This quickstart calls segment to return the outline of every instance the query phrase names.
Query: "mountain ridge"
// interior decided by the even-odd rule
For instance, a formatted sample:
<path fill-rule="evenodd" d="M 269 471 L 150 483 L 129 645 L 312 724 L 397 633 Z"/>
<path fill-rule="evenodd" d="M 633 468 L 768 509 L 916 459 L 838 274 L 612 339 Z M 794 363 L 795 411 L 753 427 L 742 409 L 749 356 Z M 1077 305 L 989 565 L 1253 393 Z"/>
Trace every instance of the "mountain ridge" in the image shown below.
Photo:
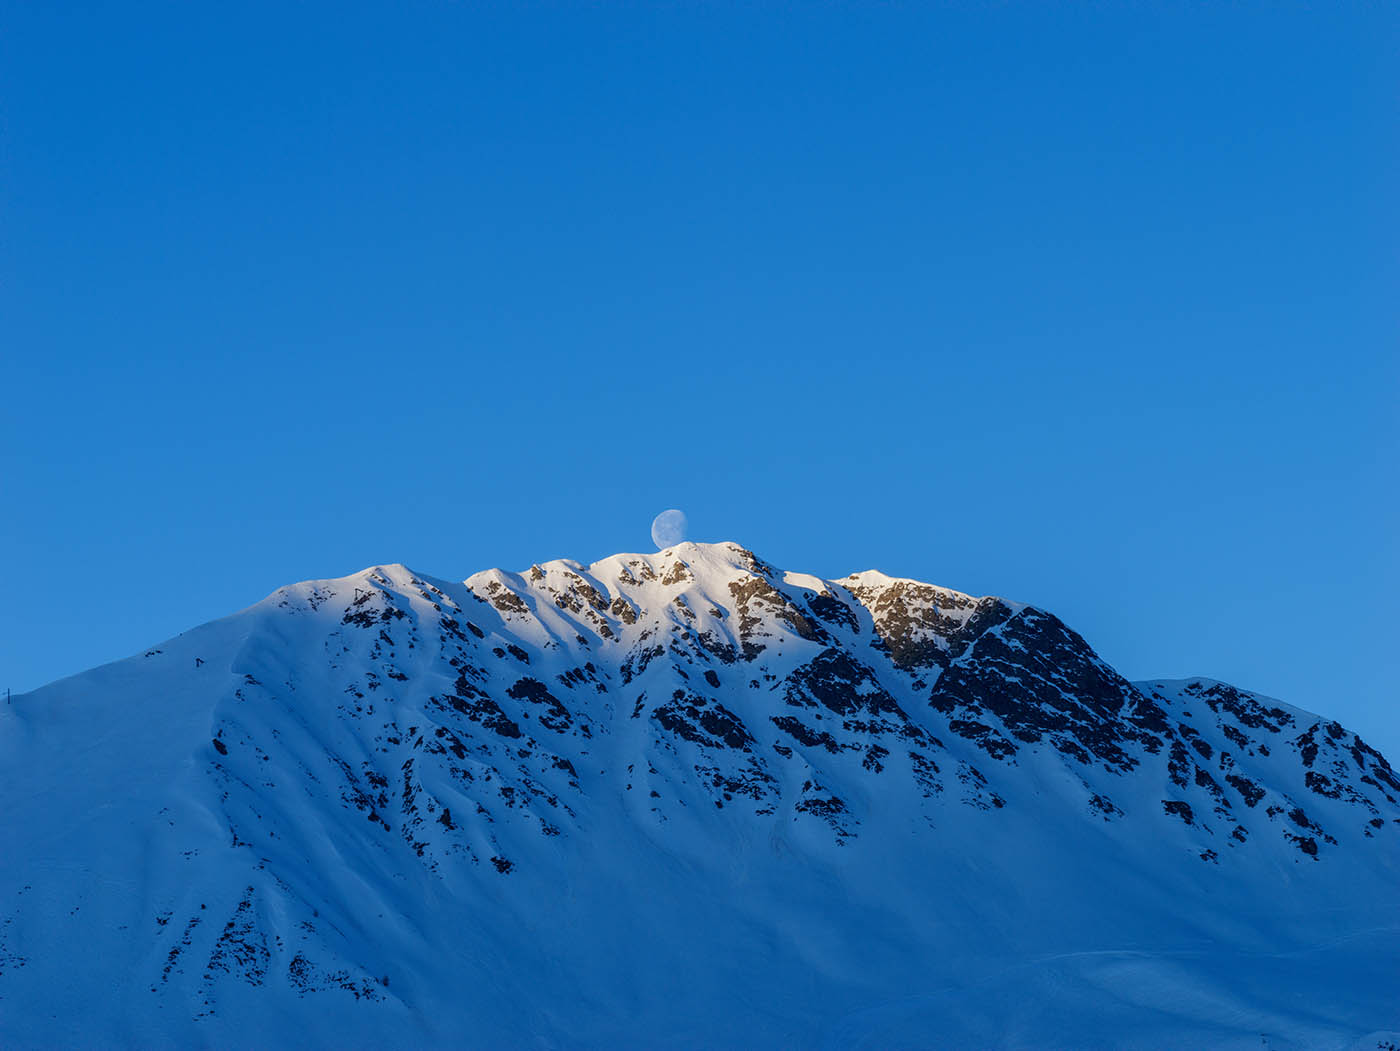
<path fill-rule="evenodd" d="M 0 919 L 0 1035 L 12 1046 L 125 1031 L 128 1043 L 234 1042 L 250 1010 L 305 1030 L 315 1042 L 454 1041 L 455 1025 L 482 1025 L 483 1043 L 682 1045 L 830 1040 L 843 1033 L 884 1044 L 934 1032 L 951 1041 L 1103 1043 L 1100 996 L 1055 1029 L 1007 1027 L 1007 960 L 1049 982 L 1043 967 L 1091 968 L 1055 980 L 1069 988 L 1128 994 L 1095 960 L 1197 989 L 1185 1005 L 1152 1001 L 1158 1040 L 1246 1038 L 1215 1015 L 1212 995 L 1307 1042 L 1339 1046 L 1400 1023 L 1374 973 L 1396 950 L 1400 781 L 1382 755 L 1337 723 L 1212 679 L 1126 681 L 1059 619 L 1037 607 L 866 571 L 835 580 L 779 570 L 738 544 L 683 544 L 663 551 L 481 572 L 452 583 L 391 563 L 334 580 L 304 581 L 132 657 L 15 697 L 0 723 L 4 841 L 22 845 L 0 868 L 9 909 Z M 1338 1004 L 1318 1014 L 1196 959 L 1186 974 L 1178 961 L 1208 944 L 1286 969 L 1341 938 L 1375 946 L 1335 965 Z M 963 974 L 982 975 L 963 1008 L 945 1003 Z M 1207 973 L 1223 984 L 1208 997 L 1196 987 Z M 717 1020 L 714 1001 L 745 1004 Z"/>

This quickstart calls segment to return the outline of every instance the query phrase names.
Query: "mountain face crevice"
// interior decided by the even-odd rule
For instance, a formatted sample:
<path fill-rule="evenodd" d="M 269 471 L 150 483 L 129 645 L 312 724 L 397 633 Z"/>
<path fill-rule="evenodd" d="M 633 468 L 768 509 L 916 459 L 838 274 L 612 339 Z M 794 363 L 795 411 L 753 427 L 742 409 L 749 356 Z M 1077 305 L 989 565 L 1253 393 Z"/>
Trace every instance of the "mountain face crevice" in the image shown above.
<path fill-rule="evenodd" d="M 808 1023 L 774 1008 L 753 1033 L 816 1038 L 819 1028 L 881 999 L 866 988 L 880 976 L 890 996 L 922 996 L 913 975 L 937 943 L 975 969 L 993 956 L 1093 948 L 1084 931 L 1106 922 L 1149 942 L 1184 936 L 1168 902 L 1210 902 L 1244 927 L 1264 886 L 1299 917 L 1344 886 L 1383 886 L 1400 872 L 1400 778 L 1381 755 L 1339 724 L 1211 679 L 1129 683 L 1050 612 L 868 572 L 833 581 L 778 570 L 737 544 L 685 544 L 650 555 L 618 555 L 587 566 L 564 560 L 447 583 L 395 565 L 283 588 L 258 605 L 131 658 L 16 699 L 1 726 L 8 790 L 5 875 L 9 911 L 0 918 L 0 1014 L 34 993 L 27 975 L 44 974 L 56 1005 L 73 982 L 116 983 L 76 1036 L 112 1025 L 172 1043 L 200 1040 L 259 1004 L 293 1020 L 308 1001 L 355 1003 L 367 1044 L 396 1031 L 430 1043 L 454 1043 L 450 1021 L 477 1011 L 481 1041 L 599 1043 L 617 1038 L 618 996 L 636 1005 L 664 992 L 681 1018 L 702 1017 L 701 1007 L 631 958 L 644 944 L 670 967 L 692 952 L 712 961 L 711 992 L 764 982 L 743 960 L 772 959 L 774 977 L 816 974 Z M 1132 873 L 1136 909 L 1105 920 L 1109 873 Z M 834 911 L 854 910 L 884 949 L 852 932 L 820 936 Z M 86 938 L 105 953 L 58 977 Z M 975 939 L 949 911 L 981 922 Z M 317 1040 L 347 1034 L 317 1020 Z M 694 1021 L 711 1041 L 724 1027 Z M 172 1001 L 170 1026 L 151 1020 Z M 590 965 L 613 984 L 592 986 Z M 8 1047 L 25 1032 L 0 1028 Z M 651 902 L 675 906 L 663 921 Z"/>

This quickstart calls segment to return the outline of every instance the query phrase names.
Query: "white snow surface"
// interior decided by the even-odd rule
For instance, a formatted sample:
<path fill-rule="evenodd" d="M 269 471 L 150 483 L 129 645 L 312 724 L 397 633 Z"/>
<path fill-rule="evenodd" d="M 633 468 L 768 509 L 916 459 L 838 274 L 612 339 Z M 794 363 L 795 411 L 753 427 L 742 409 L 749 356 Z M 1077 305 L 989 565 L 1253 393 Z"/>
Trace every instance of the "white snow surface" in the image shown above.
<path fill-rule="evenodd" d="M 1095 1047 L 1384 1048 L 1400 1041 L 1400 784 L 1384 759 L 1335 722 L 1208 679 L 1126 683 L 1048 612 L 870 572 L 832 581 L 776 570 L 736 544 L 680 544 L 667 550 L 440 581 L 395 564 L 284 588 L 246 610 L 0 706 L 0 1047 Z"/>

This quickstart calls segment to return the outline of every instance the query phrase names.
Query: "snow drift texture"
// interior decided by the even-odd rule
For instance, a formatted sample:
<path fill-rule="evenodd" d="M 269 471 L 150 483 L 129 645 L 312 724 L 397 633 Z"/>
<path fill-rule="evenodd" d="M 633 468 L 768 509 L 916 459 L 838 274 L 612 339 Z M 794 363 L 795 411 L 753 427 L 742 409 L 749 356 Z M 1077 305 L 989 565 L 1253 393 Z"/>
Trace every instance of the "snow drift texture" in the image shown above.
<path fill-rule="evenodd" d="M 834 581 L 778 571 L 735 544 L 685 544 L 657 553 L 480 573 L 462 584 L 435 580 L 398 565 L 284 588 L 256 606 L 124 660 L 19 697 L 0 713 L 0 1045 L 638 1046 L 1095 1046 L 1386 1047 L 1400 1040 L 1400 781 L 1385 759 L 1338 723 L 1209 679 L 1128 683 L 1051 613 L 869 572 Z"/>

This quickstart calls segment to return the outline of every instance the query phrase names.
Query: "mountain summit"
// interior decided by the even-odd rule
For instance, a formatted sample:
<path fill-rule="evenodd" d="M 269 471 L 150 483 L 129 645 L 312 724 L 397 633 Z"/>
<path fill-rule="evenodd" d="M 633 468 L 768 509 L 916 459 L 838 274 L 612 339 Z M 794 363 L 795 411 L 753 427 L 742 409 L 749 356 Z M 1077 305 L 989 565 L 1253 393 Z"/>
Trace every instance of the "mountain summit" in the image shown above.
<path fill-rule="evenodd" d="M 1400 1038 L 1400 778 L 1381 755 L 1338 723 L 1209 678 L 1129 683 L 1049 611 L 867 571 L 834 581 L 776 569 L 737 544 L 681 544 L 653 554 L 617 555 L 586 566 L 566 559 L 447 583 L 396 565 L 285 587 L 253 607 L 122 660 L 18 697 L 0 712 L 0 1045 L 631 1046 L 1093 1046 L 1388 1047 Z"/>

